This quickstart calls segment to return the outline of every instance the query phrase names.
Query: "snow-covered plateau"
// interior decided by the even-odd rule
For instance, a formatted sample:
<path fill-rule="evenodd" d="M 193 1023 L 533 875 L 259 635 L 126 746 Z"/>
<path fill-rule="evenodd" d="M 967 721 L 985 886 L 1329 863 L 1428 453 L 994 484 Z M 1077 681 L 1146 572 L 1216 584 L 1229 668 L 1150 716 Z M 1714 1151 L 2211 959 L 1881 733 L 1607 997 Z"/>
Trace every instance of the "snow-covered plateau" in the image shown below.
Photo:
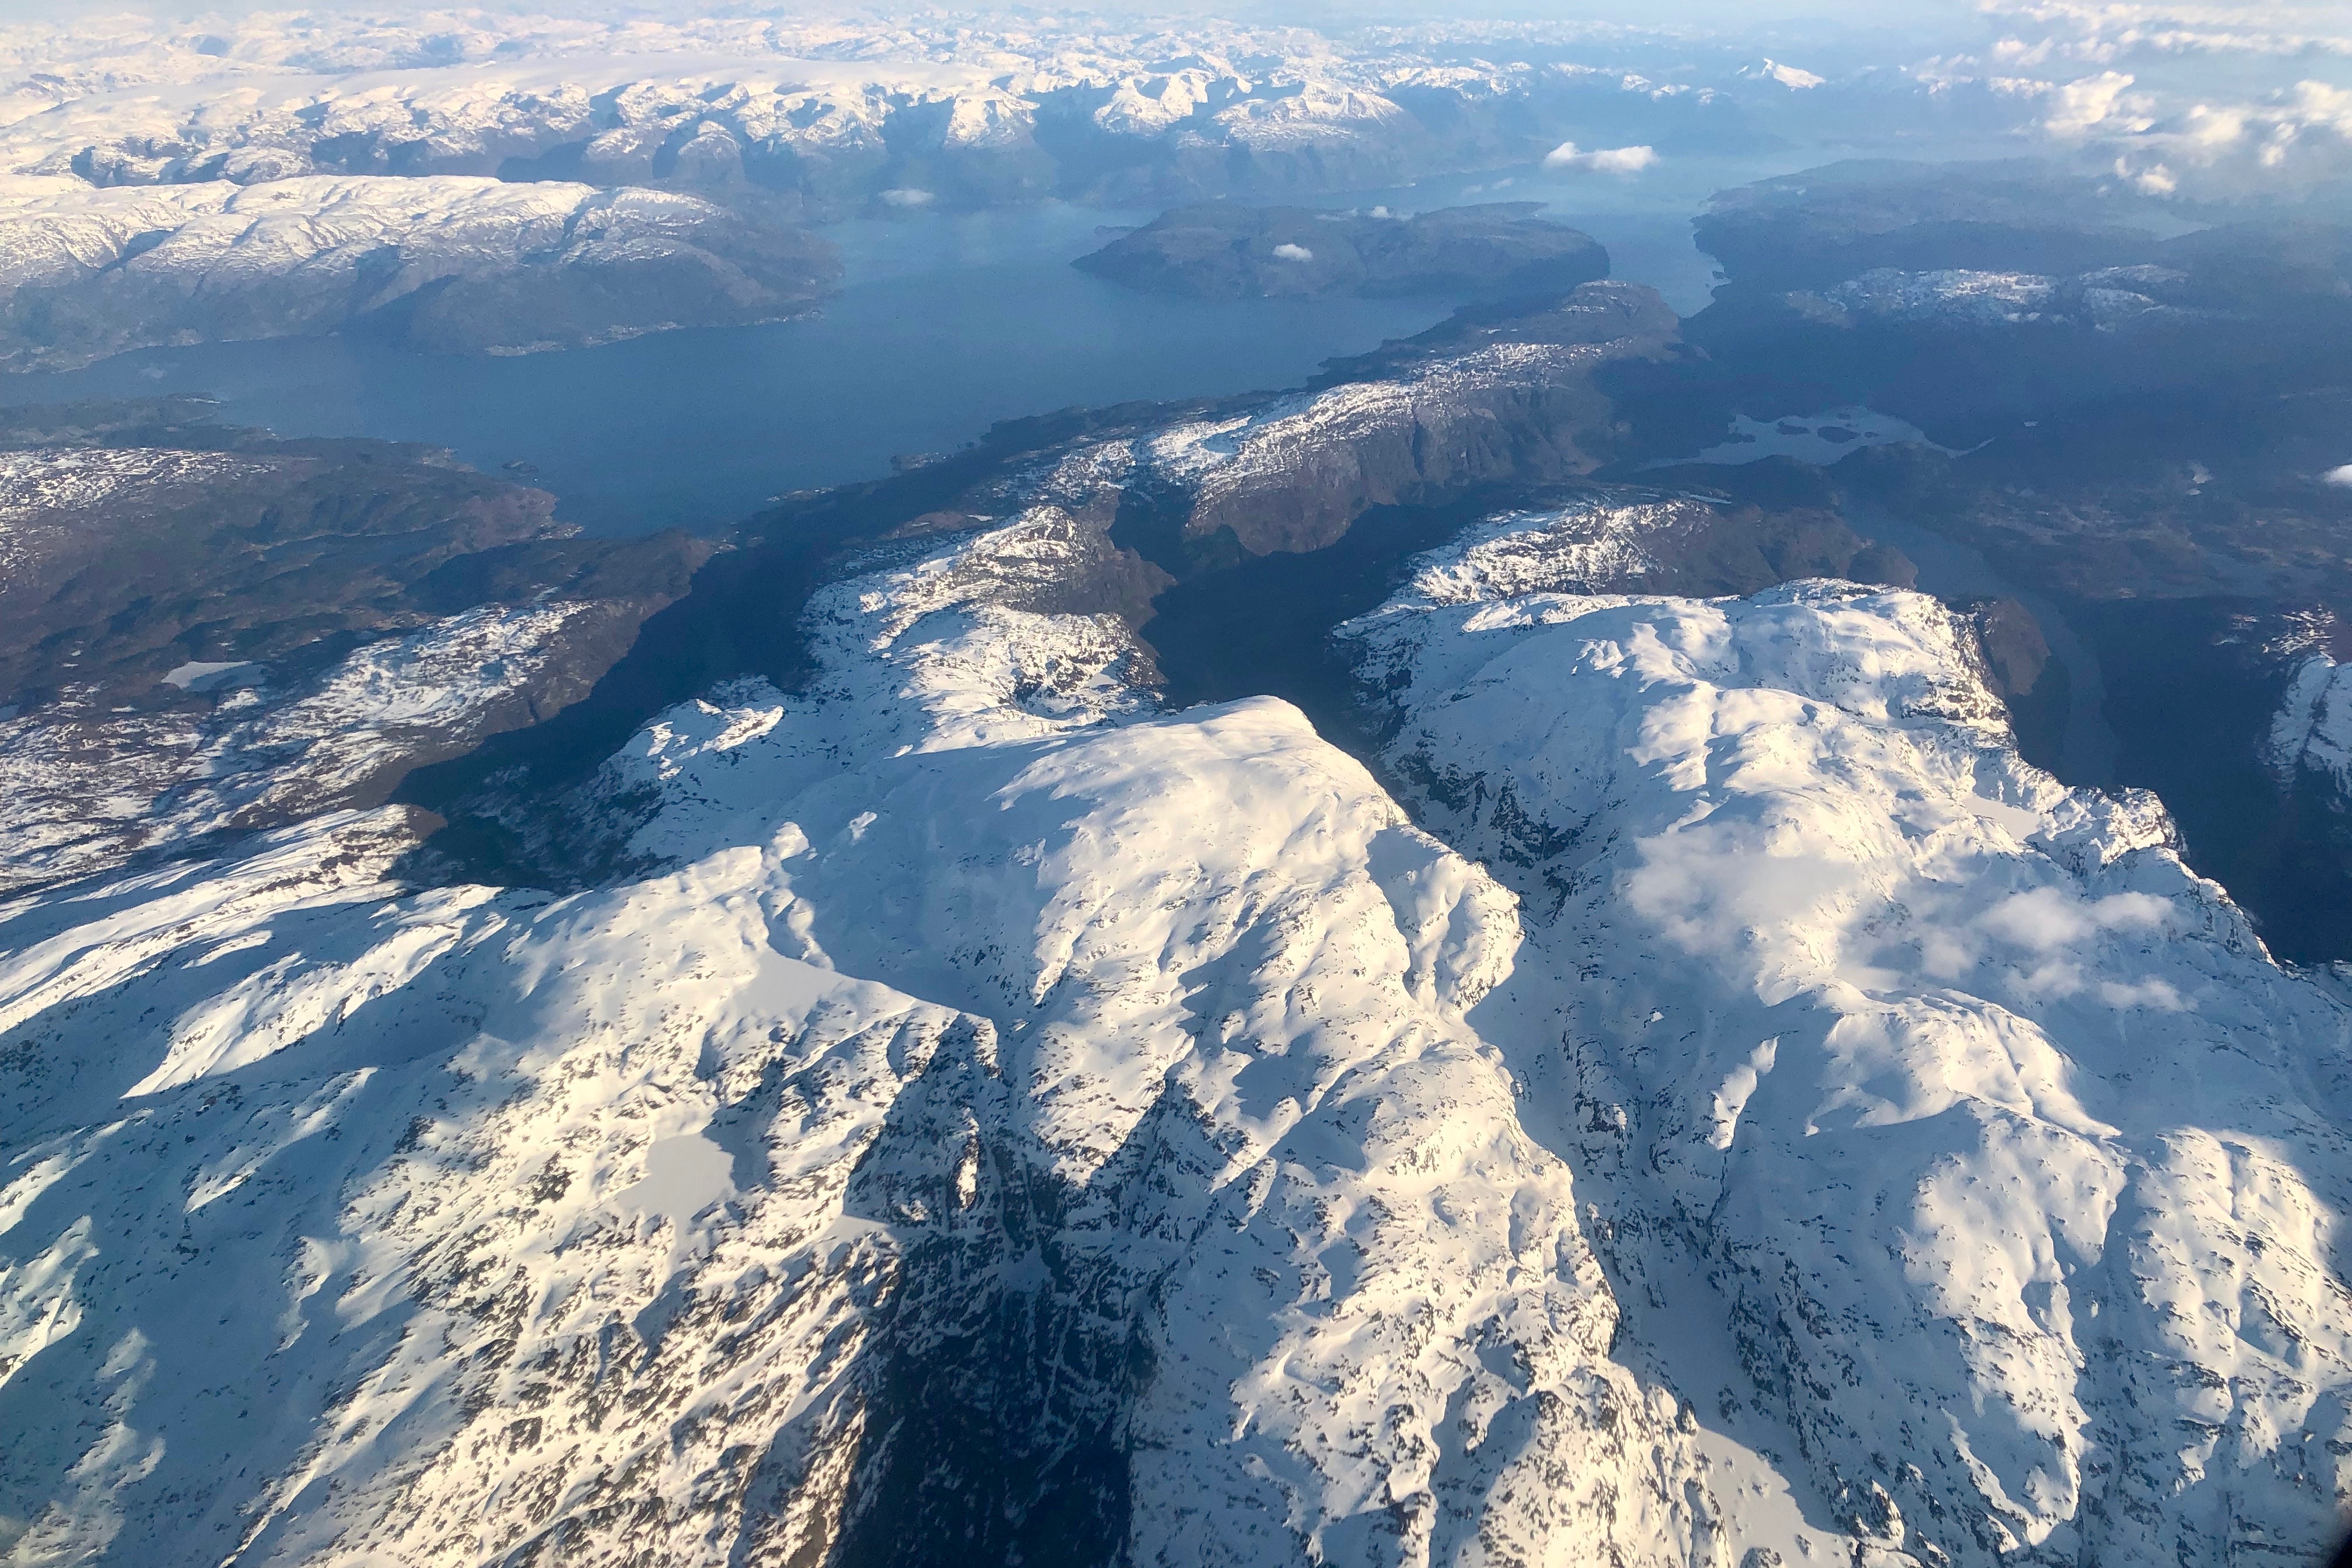
<path fill-rule="evenodd" d="M 2019 762 L 1965 622 L 1922 595 L 1813 580 L 1721 601 L 1543 591 L 1635 558 L 1658 508 L 1616 528 L 1496 519 L 1343 633 L 1385 725 L 1377 776 L 1271 699 L 1170 712 L 1141 684 L 1150 661 L 1118 618 L 1017 607 L 1100 554 L 1098 526 L 1042 500 L 1006 523 L 877 558 L 808 609 L 817 674 L 797 693 L 744 681 L 665 712 L 606 766 L 649 874 L 572 896 L 401 879 L 421 825 L 399 809 L 324 816 L 216 858 L 0 905 L 0 1522 L 14 1563 L 729 1563 L 1069 1560 L 1179 1564 L 2291 1562 L 2332 1528 L 2348 1479 L 2347 1010 L 2326 982 L 2275 967 L 2224 895 L 2183 868 L 2152 799 L 2072 794 Z M 1533 564 L 1547 532 L 1585 553 L 1552 574 Z"/>

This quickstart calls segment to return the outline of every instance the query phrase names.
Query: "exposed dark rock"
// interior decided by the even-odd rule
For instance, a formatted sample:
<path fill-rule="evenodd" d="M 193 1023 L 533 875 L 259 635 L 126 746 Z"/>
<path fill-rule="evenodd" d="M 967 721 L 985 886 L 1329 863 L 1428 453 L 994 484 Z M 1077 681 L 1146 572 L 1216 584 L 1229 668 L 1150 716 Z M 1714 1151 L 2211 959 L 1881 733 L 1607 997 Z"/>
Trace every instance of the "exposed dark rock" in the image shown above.
<path fill-rule="evenodd" d="M 1588 475 L 1620 455 L 1629 435 L 1593 373 L 1611 362 L 1671 354 L 1677 320 L 1654 291 L 1638 286 L 1593 282 L 1545 309 L 1493 317 L 1467 310 L 1417 338 L 1358 361 L 1341 362 L 1308 396 L 1265 407 L 1235 439 L 1236 456 L 1191 489 L 1181 523 L 1181 549 L 1191 560 L 1226 559 L 1219 541 L 1245 555 L 1319 548 L 1337 540 L 1368 508 L 1439 503 L 1478 487 L 1501 483 L 1540 484 Z"/>
<path fill-rule="evenodd" d="M 1973 611 L 1995 694 L 2010 700 L 2032 692 L 2049 666 L 2052 651 L 2040 626 L 2025 605 L 2012 597 L 2002 597 L 1982 602 Z"/>

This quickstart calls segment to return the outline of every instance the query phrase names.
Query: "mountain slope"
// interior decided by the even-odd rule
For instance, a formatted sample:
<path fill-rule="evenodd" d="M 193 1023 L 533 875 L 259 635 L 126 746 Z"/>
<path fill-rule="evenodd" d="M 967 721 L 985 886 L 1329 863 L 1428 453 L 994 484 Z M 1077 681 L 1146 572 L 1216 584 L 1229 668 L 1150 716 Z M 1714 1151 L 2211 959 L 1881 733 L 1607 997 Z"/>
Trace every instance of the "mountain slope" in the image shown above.
<path fill-rule="evenodd" d="M 132 348 L 327 333 L 359 326 L 425 352 L 515 353 L 603 342 L 682 326 L 742 325 L 803 313 L 838 281 L 840 264 L 829 245 L 806 233 L 673 192 L 601 191 L 577 183 L 513 184 L 485 178 L 362 175 L 96 188 L 74 178 L 0 174 L 0 369 L 71 369 Z"/>
<path fill-rule="evenodd" d="M 1005 527 L 888 548 L 808 607 L 815 677 L 796 695 L 743 682 L 665 713 L 608 764 L 600 796 L 651 874 L 573 897 L 400 881 L 415 828 L 396 811 L 320 818 L 233 858 L 6 905 L 0 991 L 7 1187 L 0 1194 L 0 1416 L 26 1456 L 0 1496 L 17 1562 L 944 1562 L 1752 1563 L 1830 1552 L 1880 1564 L 2306 1552 L 2339 1507 L 2346 1405 L 2346 1010 L 2320 984 L 2272 967 L 2232 906 L 2180 868 L 2152 802 L 2073 795 L 2016 761 L 1966 623 L 1918 595 L 1809 583 L 1719 601 L 1533 594 L 1555 528 L 1490 524 L 1346 634 L 1391 722 L 1382 759 L 1428 829 L 1278 701 L 1160 711 L 1143 651 L 1116 617 L 1015 608 L 1098 566 L 1097 536 L 1048 505 Z"/>
<path fill-rule="evenodd" d="M 589 1561 L 784 1561 L 804 1547 L 851 1561 L 971 1549 L 1108 1562 L 1124 1535 L 1148 1559 L 1420 1561 L 1472 1531 L 1674 1562 L 1705 1510 L 1675 1416 L 1606 1358 L 1614 1310 L 1575 1225 L 1566 1167 L 1517 1130 L 1507 1068 L 1461 1016 L 1507 969 L 1516 934 L 1507 894 L 1410 826 L 1368 776 L 1278 703 L 1153 718 L 1109 678 L 1130 647 L 1116 622 L 1010 612 L 939 591 L 975 550 L 1050 551 L 1020 527 L 823 598 L 828 677 L 803 700 L 750 689 L 671 714 L 619 765 L 661 795 L 640 842 L 681 862 L 667 876 L 568 900 L 469 889 L 404 895 L 381 879 L 404 836 L 391 814 L 324 819 L 236 863 L 11 911 L 11 1142 L 8 1422 L 40 1460 L 8 1500 L 24 1560 L 502 1560 L 538 1542 Z"/>
<path fill-rule="evenodd" d="M 2315 1552 L 2343 1509 L 2352 1319 L 2336 1227 L 2352 1194 L 2346 1011 L 2336 995 L 2271 964 L 2238 909 L 2180 864 L 2153 796 L 2074 795 L 2017 761 L 1960 620 L 1920 595 L 1804 583 L 1737 601 L 1492 595 L 1449 554 L 1384 613 L 1350 627 L 1394 725 L 1385 753 L 1425 823 L 1516 887 L 1533 919 L 1514 981 L 1474 1016 L 1489 1038 L 1517 1041 L 1530 1131 L 1572 1156 L 1633 1335 L 1669 1380 L 1732 1435 L 1811 1482 L 1825 1516 L 1867 1547 L 1937 1562 L 2239 1561 Z"/>

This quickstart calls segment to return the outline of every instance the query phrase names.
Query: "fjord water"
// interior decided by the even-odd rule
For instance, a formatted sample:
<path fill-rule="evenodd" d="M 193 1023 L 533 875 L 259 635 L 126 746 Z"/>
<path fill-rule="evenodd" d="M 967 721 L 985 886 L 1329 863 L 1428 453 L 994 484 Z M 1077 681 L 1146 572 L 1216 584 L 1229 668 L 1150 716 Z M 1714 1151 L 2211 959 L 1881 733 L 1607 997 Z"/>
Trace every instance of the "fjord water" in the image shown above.
<path fill-rule="evenodd" d="M 725 527 L 781 493 L 882 476 L 895 456 L 950 450 L 979 437 L 993 423 L 1076 405 L 1234 394 L 1298 384 L 1331 357 L 1360 353 L 1440 321 L 1460 301 L 1444 297 L 1197 301 L 1133 293 L 1068 266 L 1118 229 L 1154 216 L 1051 204 L 968 214 L 910 213 L 827 226 L 846 265 L 844 289 L 808 318 L 755 328 L 676 331 L 604 346 L 502 359 L 419 355 L 354 337 L 222 343 L 128 353 L 75 373 L 0 376 L 0 404 L 183 393 L 217 399 L 221 419 L 294 437 L 367 437 L 441 446 L 486 472 L 507 467 L 557 494 L 562 517 L 598 533 Z M 1776 170 L 1706 159 L 1629 182 L 1541 173 L 1451 178 L 1404 190 L 1320 198 L 1318 205 L 1428 208 L 1473 201 L 1533 200 L 1610 247 L 1617 275 L 1657 286 L 1685 314 L 1706 304 L 1713 263 L 1691 245 L 1688 220 L 1712 189 Z"/>
<path fill-rule="evenodd" d="M 419 355 L 351 337 L 226 343 L 129 353 L 75 373 L 0 377 L 0 401 L 20 403 L 185 393 L 217 398 L 222 419 L 293 437 L 362 436 L 443 446 L 486 472 L 509 464 L 560 497 L 560 515 L 597 533 L 724 526 L 757 510 L 772 495 L 885 475 L 893 456 L 954 449 L 999 421 L 1082 405 L 1229 394 L 1298 384 L 1329 357 L 1363 352 L 1442 321 L 1455 301 L 1440 298 L 1202 302 L 1136 294 L 1071 268 L 1070 260 L 1102 245 L 1101 226 L 1141 224 L 1151 216 L 1050 205 L 1021 209 L 854 221 L 824 230 L 845 253 L 845 287 L 811 317 L 756 328 L 677 331 L 597 347 L 500 359 Z"/>

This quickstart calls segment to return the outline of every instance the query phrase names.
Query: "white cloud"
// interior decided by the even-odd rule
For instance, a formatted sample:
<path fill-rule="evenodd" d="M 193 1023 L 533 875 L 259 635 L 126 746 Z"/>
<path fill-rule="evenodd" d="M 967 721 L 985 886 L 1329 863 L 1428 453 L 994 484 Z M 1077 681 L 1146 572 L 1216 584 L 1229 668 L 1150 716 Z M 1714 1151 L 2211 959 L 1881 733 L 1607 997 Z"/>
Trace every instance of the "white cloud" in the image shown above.
<path fill-rule="evenodd" d="M 2184 118 L 2182 134 L 2191 145 L 2208 148 L 2222 148 L 2233 145 L 2243 140 L 2248 131 L 2246 116 L 2242 112 L 2199 104 L 2191 108 Z"/>
<path fill-rule="evenodd" d="M 2085 984 L 2080 964 L 2065 961 L 2055 961 L 2042 963 L 2022 976 L 2022 989 L 2032 996 L 2052 999 L 2061 999 L 2079 994 Z"/>
<path fill-rule="evenodd" d="M 2172 984 L 2161 978 L 2151 977 L 2135 984 L 2102 983 L 2099 988 L 2101 999 L 2112 1007 L 2144 1007 L 2172 1012 L 2187 1011 L 2188 1004 Z"/>
<path fill-rule="evenodd" d="M 2264 190 L 2318 189 L 2352 174 L 2352 90 L 2318 80 L 2302 80 L 2248 100 L 2193 100 L 2172 88 L 2154 87 L 2126 71 L 2110 69 L 2063 82 L 2022 77 L 1942 78 L 1938 80 L 1977 79 L 1996 94 L 2041 98 L 2040 128 L 2061 141 L 2094 148 L 2111 160 L 2115 176 L 2145 195 L 2236 199 Z"/>
<path fill-rule="evenodd" d="M 2318 53 L 2352 54 L 2352 29 L 2346 28 L 2347 12 L 2334 0 L 2255 0 L 2252 3 L 2134 4 L 2103 0 L 1979 0 L 1983 12 L 2000 16 L 2024 35 L 2041 34 L 2032 41 L 2015 37 L 2003 39 L 1995 51 L 2021 64 L 2034 64 L 2053 55 L 2102 65 L 2131 54 L 2172 57 L 2231 53 L 2277 57 Z"/>
<path fill-rule="evenodd" d="M 2264 192 L 2320 191 L 2352 175 L 2352 89 L 2318 78 L 2329 57 L 2352 57 L 2352 9 L 2338 0 L 1978 0 L 2005 34 L 1980 57 L 1937 58 L 1912 68 L 1919 79 L 1938 89 L 1970 81 L 1999 96 L 2032 96 L 2041 99 L 2040 129 L 2063 142 L 2089 144 L 2115 162 L 2117 177 L 2146 195 L 2236 200 Z M 2277 74 L 2287 62 L 2308 63 L 2315 75 L 2298 81 Z M 2231 68 L 2184 71 L 2183 62 L 2201 58 Z M 2243 91 L 2215 96 L 2223 82 L 2247 84 Z M 2276 85 L 2265 91 L 2252 86 L 2266 76 Z"/>
<path fill-rule="evenodd" d="M 2072 944 L 2100 931 L 2154 928 L 2163 923 L 2169 908 L 2165 900 L 2143 893 L 2123 893 L 2095 900 L 2080 900 L 2054 888 L 2046 887 L 2011 896 L 1987 912 L 1978 923 L 1989 932 L 2019 946 L 2042 952 Z"/>
<path fill-rule="evenodd" d="M 936 200 L 935 194 L 925 190 L 908 188 L 894 188 L 880 192 L 880 199 L 887 205 L 902 207 L 918 207 L 929 205 Z"/>
<path fill-rule="evenodd" d="M 2321 477 L 2323 483 L 2340 488 L 2352 489 L 2352 464 L 2347 464 L 2324 473 Z"/>
<path fill-rule="evenodd" d="M 2128 93 L 2136 79 L 2132 75 L 2111 70 L 2056 86 L 2052 91 L 2053 103 L 2043 121 L 2044 127 L 2054 134 L 2064 136 L 2084 135 L 2093 132 L 2134 132 L 2147 130 L 2153 122 L 2149 112 L 2155 105 L 2146 95 Z"/>
<path fill-rule="evenodd" d="M 1275 247 L 1272 253 L 1275 258 L 1286 260 L 1299 262 L 1311 261 L 1315 253 L 1308 247 L 1293 243 L 1284 243 Z"/>
<path fill-rule="evenodd" d="M 1655 164 L 1660 159 L 1653 147 L 1646 145 L 1582 151 L 1572 142 L 1563 143 L 1545 158 L 1545 167 L 1552 169 L 1571 169 L 1623 175 L 1636 174 Z"/>

